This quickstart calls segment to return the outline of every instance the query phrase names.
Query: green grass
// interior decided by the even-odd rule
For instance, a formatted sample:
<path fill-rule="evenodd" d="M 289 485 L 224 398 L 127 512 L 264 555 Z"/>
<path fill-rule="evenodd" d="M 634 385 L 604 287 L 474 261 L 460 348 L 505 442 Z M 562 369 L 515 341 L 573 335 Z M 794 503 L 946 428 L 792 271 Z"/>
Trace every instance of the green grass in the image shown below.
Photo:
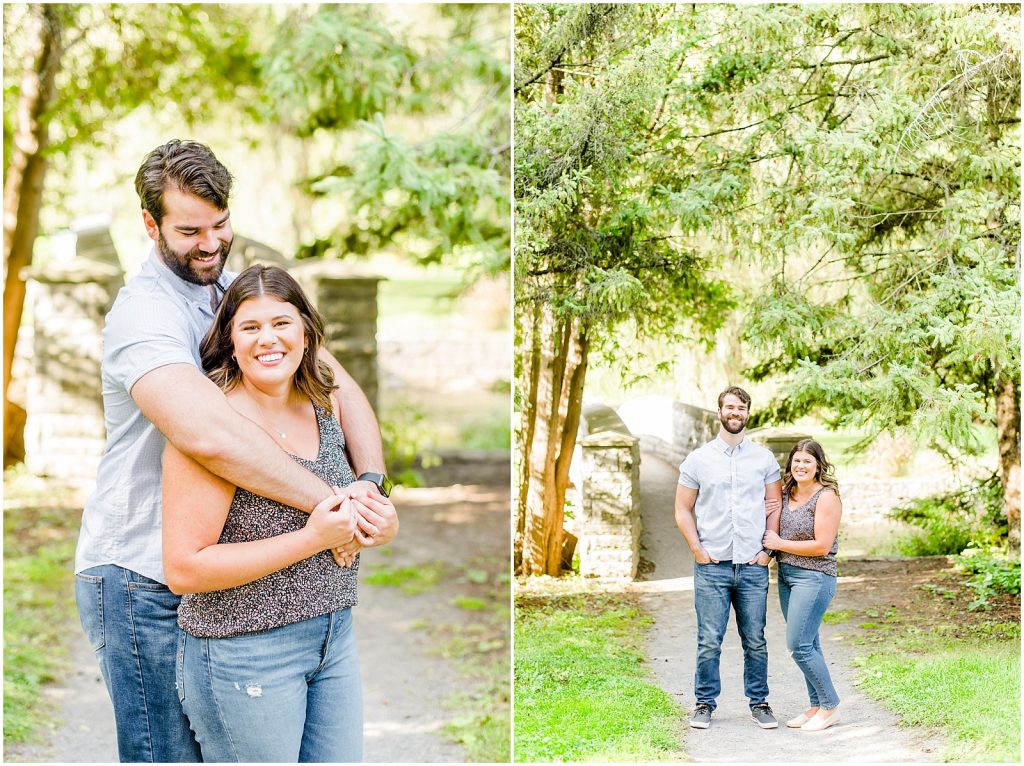
<path fill-rule="evenodd" d="M 416 620 L 409 627 L 428 633 L 431 643 L 427 653 L 447 659 L 460 670 L 464 688 L 457 695 L 434 701 L 457 713 L 444 729 L 445 736 L 464 746 L 468 762 L 493 763 L 509 762 L 511 754 L 510 729 L 509 577 L 507 571 L 507 559 L 495 560 L 479 557 L 471 560 L 463 567 L 434 563 L 402 567 L 378 567 L 363 580 L 374 585 L 399 588 L 404 594 L 414 597 L 434 588 L 443 578 L 450 588 L 462 589 L 451 600 L 452 606 L 472 614 L 452 624 L 442 619 Z"/>
<path fill-rule="evenodd" d="M 441 318 L 447 317 L 451 313 L 453 301 L 464 288 L 464 282 L 459 278 L 424 274 L 414 279 L 389 279 L 382 282 L 379 287 L 379 298 L 378 311 L 381 316 L 389 317 L 407 314 L 419 314 Z"/>
<path fill-rule="evenodd" d="M 404 389 L 400 392 L 384 392 L 380 408 L 386 439 L 393 443 L 392 451 L 398 450 L 398 455 L 389 455 L 389 462 L 423 452 L 430 453 L 445 449 L 464 449 L 506 451 L 510 450 L 509 395 L 507 391 L 478 390 L 440 398 L 434 390 Z"/>
<path fill-rule="evenodd" d="M 488 671 L 489 679 L 477 684 L 468 692 L 448 701 L 449 705 L 466 711 L 447 724 L 444 731 L 453 740 L 463 745 L 466 749 L 467 762 L 484 763 L 509 763 L 511 756 L 510 723 L 508 704 L 509 676 L 507 663 L 492 663 Z M 488 713 L 478 712 L 482 706 L 488 709 Z"/>
<path fill-rule="evenodd" d="M 669 695 L 652 682 L 644 666 L 640 644 L 651 619 L 624 596 L 607 594 L 589 595 L 563 595 L 529 607 L 524 601 L 515 613 L 515 759 L 519 762 L 544 761 L 650 761 L 679 760 L 682 712 Z"/>
<path fill-rule="evenodd" d="M 832 625 L 841 624 L 847 622 L 854 614 L 853 610 L 848 609 L 844 610 L 840 610 L 827 612 L 823 617 L 823 623 Z"/>
<path fill-rule="evenodd" d="M 889 641 L 884 650 L 873 653 L 858 663 L 864 672 L 859 688 L 899 714 L 905 724 L 940 729 L 949 741 L 942 758 L 948 761 L 992 762 L 1020 762 L 1020 645 L 1018 628 L 1015 641 L 981 640 L 955 642 L 932 633 Z"/>
<path fill-rule="evenodd" d="M 849 449 L 863 438 L 863 434 L 855 432 L 836 432 L 814 429 L 815 434 L 814 438 L 821 444 L 830 461 L 837 465 L 851 466 L 864 459 L 864 453 L 858 454 L 848 453 Z"/>
<path fill-rule="evenodd" d="M 404 567 L 378 567 L 370 574 L 364 578 L 364 582 L 371 585 L 393 587 L 400 589 L 403 593 L 414 595 L 425 592 L 436 586 L 441 580 L 445 572 L 444 563 L 438 562 Z"/>
<path fill-rule="evenodd" d="M 503 412 L 499 410 L 481 414 L 472 418 L 460 428 L 459 437 L 459 447 L 463 449 L 499 451 L 505 451 L 510 449 L 511 429 L 508 410 Z"/>
<path fill-rule="evenodd" d="M 488 603 L 482 599 L 473 597 L 460 596 L 453 599 L 452 603 L 458 608 L 467 611 L 485 611 L 488 607 Z"/>
<path fill-rule="evenodd" d="M 468 762 L 509 762 L 511 757 L 509 616 L 510 578 L 500 565 L 495 569 L 496 562 L 476 558 L 452 580 L 458 586 L 471 589 L 475 595 L 460 594 L 452 600 L 456 607 L 473 613 L 472 621 L 464 624 L 432 627 L 438 636 L 447 636 L 438 645 L 439 652 L 452 660 L 462 669 L 468 683 L 466 690 L 445 701 L 445 705 L 460 712 L 444 729 L 448 737 L 464 745 Z"/>
<path fill-rule="evenodd" d="M 5 745 L 37 740 L 37 732 L 52 713 L 52 704 L 40 695 L 43 685 L 56 679 L 67 666 L 68 654 L 65 635 L 68 630 L 81 630 L 74 618 L 73 563 L 79 514 L 62 504 L 62 491 L 46 491 L 20 471 L 5 471 L 4 548 L 4 699 L 3 704 Z"/>
<path fill-rule="evenodd" d="M 509 763 L 511 758 L 511 726 L 509 704 L 510 676 L 507 628 L 502 630 L 488 641 L 478 642 L 474 653 L 469 651 L 466 662 L 472 669 L 472 683 L 464 692 L 446 700 L 445 705 L 461 712 L 444 727 L 446 735 L 466 748 L 467 762 Z M 486 620 L 500 619 L 501 610 L 481 616 Z M 507 609 L 504 609 L 505 622 L 507 626 Z"/>

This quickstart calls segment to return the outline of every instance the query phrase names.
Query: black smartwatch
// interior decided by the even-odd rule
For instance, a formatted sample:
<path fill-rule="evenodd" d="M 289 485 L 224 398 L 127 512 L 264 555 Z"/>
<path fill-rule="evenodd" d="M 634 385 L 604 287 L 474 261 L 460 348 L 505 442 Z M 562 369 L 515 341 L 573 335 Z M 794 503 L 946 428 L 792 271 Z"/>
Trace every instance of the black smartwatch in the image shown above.
<path fill-rule="evenodd" d="M 382 495 L 386 497 L 389 497 L 393 484 L 384 473 L 367 472 L 359 475 L 356 481 L 369 481 L 375 484 Z"/>

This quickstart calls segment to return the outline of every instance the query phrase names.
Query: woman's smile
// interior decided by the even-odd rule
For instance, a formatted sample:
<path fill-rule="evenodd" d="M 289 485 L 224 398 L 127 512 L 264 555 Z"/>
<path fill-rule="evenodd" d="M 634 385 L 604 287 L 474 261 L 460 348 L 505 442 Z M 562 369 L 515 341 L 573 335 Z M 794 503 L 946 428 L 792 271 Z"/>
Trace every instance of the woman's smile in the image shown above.
<path fill-rule="evenodd" d="M 271 352 L 269 353 L 261 354 L 256 357 L 259 362 L 265 366 L 274 366 L 284 358 L 284 354 L 281 352 Z"/>

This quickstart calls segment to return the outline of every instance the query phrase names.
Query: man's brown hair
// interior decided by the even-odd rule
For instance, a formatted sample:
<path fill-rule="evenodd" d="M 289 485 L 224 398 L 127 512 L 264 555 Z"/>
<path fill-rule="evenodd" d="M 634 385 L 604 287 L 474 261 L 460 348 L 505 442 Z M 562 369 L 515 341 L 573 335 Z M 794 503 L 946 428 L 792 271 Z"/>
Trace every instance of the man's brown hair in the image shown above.
<path fill-rule="evenodd" d="M 219 210 L 226 210 L 233 180 L 230 173 L 207 146 L 197 142 L 174 139 L 152 150 L 145 158 L 136 175 L 135 184 L 142 208 L 149 212 L 159 228 L 165 211 L 163 202 L 164 190 L 172 185 L 181 191 L 198 197 L 208 202 Z"/>
<path fill-rule="evenodd" d="M 742 388 L 734 386 L 730 386 L 720 393 L 718 400 L 718 408 L 721 409 L 723 405 L 724 399 L 727 395 L 734 395 L 740 399 L 749 408 L 751 401 L 750 395 Z"/>

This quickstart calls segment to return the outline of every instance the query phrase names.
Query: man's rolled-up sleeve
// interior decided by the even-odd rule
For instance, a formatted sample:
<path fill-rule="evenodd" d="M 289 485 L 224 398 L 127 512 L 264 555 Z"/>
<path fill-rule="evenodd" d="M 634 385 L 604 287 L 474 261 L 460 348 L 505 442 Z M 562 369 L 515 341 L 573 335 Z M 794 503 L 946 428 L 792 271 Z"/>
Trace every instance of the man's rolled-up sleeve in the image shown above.
<path fill-rule="evenodd" d="M 107 374 L 129 392 L 138 380 L 154 369 L 171 364 L 184 363 L 196 366 L 196 353 L 193 348 L 187 319 L 177 307 L 142 296 L 130 298 L 109 315 L 104 334 L 104 363 Z"/>
<path fill-rule="evenodd" d="M 698 468 L 696 459 L 693 458 L 693 452 L 684 459 L 680 465 L 679 470 L 680 471 L 678 483 L 689 488 L 699 490 L 700 488 L 700 482 L 698 476 Z"/>

